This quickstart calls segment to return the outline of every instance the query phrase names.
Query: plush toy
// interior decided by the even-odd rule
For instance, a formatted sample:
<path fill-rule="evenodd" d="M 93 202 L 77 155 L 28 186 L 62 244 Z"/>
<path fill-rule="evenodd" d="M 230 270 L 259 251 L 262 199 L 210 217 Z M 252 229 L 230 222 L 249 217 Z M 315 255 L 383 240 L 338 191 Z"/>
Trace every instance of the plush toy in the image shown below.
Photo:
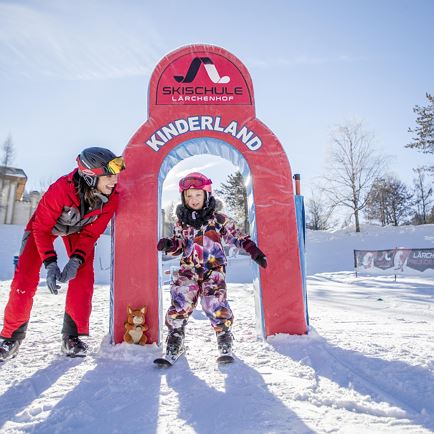
<path fill-rule="evenodd" d="M 126 331 L 124 335 L 124 341 L 128 343 L 133 344 L 145 345 L 147 341 L 147 336 L 143 333 L 150 328 L 145 324 L 145 319 L 146 307 L 144 306 L 138 309 L 133 309 L 129 305 L 127 310 L 128 316 L 128 320 L 124 323 Z"/>

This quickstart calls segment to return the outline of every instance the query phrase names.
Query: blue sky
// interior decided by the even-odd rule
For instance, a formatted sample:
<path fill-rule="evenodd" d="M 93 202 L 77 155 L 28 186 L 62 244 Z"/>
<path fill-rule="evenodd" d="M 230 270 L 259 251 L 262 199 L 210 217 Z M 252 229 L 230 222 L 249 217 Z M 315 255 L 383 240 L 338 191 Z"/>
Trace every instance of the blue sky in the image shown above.
<path fill-rule="evenodd" d="M 390 156 L 389 170 L 407 183 L 411 182 L 413 169 L 431 157 L 403 147 L 411 139 L 407 129 L 414 125 L 413 105 L 426 103 L 425 92 L 434 92 L 433 24 L 434 1 L 267 1 L 128 1 L 0 1 L 0 142 L 12 135 L 16 153 L 14 165 L 25 170 L 28 176 L 28 189 L 37 189 L 72 169 L 76 155 L 84 147 L 97 145 L 111 148 L 119 154 L 147 116 L 147 88 L 151 72 L 161 58 L 178 47 L 192 43 L 206 43 L 221 46 L 236 55 L 250 69 L 255 91 L 257 116 L 271 128 L 285 147 L 293 172 L 301 172 L 304 193 L 308 196 L 315 179 L 327 170 L 325 158 L 331 128 L 347 119 L 362 119 L 366 128 L 375 134 L 375 148 Z M 207 174 L 219 181 L 232 167 L 228 164 L 208 166 Z M 199 167 L 201 162 L 196 159 L 193 163 L 183 162 L 175 171 Z M 166 185 L 174 185 L 175 173 Z"/>

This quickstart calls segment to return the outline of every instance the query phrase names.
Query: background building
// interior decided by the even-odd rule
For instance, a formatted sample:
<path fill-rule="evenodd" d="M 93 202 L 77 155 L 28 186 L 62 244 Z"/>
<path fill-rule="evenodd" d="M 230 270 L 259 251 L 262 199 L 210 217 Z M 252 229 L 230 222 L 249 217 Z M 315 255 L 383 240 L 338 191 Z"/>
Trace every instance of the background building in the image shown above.
<path fill-rule="evenodd" d="M 27 181 L 27 177 L 24 171 L 18 168 L 0 166 L 0 224 L 16 224 L 23 225 L 27 223 L 35 209 L 41 197 L 41 193 L 34 191 L 29 193 L 25 192 L 25 186 Z"/>

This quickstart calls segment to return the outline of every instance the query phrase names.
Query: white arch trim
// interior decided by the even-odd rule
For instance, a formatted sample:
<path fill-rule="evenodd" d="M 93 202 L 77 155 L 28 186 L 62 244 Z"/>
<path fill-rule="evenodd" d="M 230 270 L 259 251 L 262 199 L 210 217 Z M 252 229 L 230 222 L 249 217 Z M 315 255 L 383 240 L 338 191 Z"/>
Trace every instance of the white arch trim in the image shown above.
<path fill-rule="evenodd" d="M 158 176 L 158 210 L 161 210 L 161 203 L 163 183 L 169 171 L 181 161 L 190 157 L 202 154 L 209 154 L 217 156 L 232 162 L 234 166 L 238 167 L 245 181 L 247 193 L 248 210 L 248 214 L 250 229 L 250 237 L 257 243 L 257 235 L 254 198 L 252 181 L 250 168 L 247 162 L 241 153 L 231 145 L 224 141 L 214 138 L 195 138 L 181 143 L 169 152 L 163 161 L 160 168 Z M 255 300 L 256 324 L 256 330 L 259 337 L 266 338 L 262 301 L 262 291 L 260 282 L 258 265 L 252 261 L 252 270 Z M 162 301 L 162 280 L 161 259 L 159 262 L 159 308 L 160 324 L 164 324 Z M 158 231 L 162 227 L 161 212 L 158 212 Z M 160 326 L 159 340 L 161 343 L 161 328 Z M 157 237 L 160 238 L 160 232 Z"/>

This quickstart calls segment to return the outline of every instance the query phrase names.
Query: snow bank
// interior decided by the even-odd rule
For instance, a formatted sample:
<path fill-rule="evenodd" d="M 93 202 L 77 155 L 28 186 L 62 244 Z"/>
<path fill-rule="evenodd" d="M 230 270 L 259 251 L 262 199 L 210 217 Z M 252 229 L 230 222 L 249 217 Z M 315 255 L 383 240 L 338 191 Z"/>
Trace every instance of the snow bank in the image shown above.
<path fill-rule="evenodd" d="M 369 250 L 374 249 L 385 249 L 397 247 L 434 248 L 434 225 L 390 227 L 382 227 L 370 225 L 362 225 L 362 232 L 356 234 L 353 227 L 334 231 L 313 231 L 307 230 L 306 239 L 306 259 L 308 275 L 323 272 L 353 271 L 353 249 Z M 19 253 L 24 226 L 14 225 L 0 225 L 0 236 L 2 240 L 0 251 L 0 280 L 12 279 L 13 274 L 13 256 Z M 97 283 L 106 284 L 110 282 L 111 240 L 110 235 L 102 235 L 98 241 L 96 248 L 95 263 L 95 279 Z M 227 274 L 227 281 L 231 283 L 243 283 L 252 282 L 252 275 L 251 262 L 248 256 L 239 255 L 235 258 L 229 258 Z M 62 240 L 58 238 L 55 244 L 59 257 L 59 263 L 63 265 L 66 261 L 66 255 Z M 169 265 L 176 265 L 177 260 L 171 261 Z M 45 272 L 42 268 L 41 276 L 45 277 Z M 164 270 L 169 264 L 163 264 Z"/>
<path fill-rule="evenodd" d="M 5 280 L 12 279 L 14 271 L 14 263 L 13 265 L 14 256 L 19 254 L 20 248 L 25 226 L 23 225 L 10 225 L 0 224 L 0 239 L 2 240 L 0 248 L 0 280 Z M 95 253 L 95 283 L 106 284 L 110 283 L 111 243 L 111 237 L 107 235 L 102 235 L 97 242 Z M 61 238 L 57 238 L 55 242 L 55 248 L 58 255 L 58 261 L 61 266 L 67 262 L 67 255 Z M 41 269 L 41 277 L 45 277 L 45 270 L 43 266 Z"/>
<path fill-rule="evenodd" d="M 434 225 L 408 226 L 393 227 L 395 226 L 382 227 L 370 225 L 362 225 L 360 233 L 354 233 L 354 227 L 349 227 L 341 230 L 331 231 L 313 231 L 307 230 L 306 243 L 306 251 L 307 275 L 324 272 L 349 271 L 354 270 L 353 261 L 353 250 L 357 249 L 361 250 L 390 249 L 397 247 L 420 248 L 434 248 Z"/>

